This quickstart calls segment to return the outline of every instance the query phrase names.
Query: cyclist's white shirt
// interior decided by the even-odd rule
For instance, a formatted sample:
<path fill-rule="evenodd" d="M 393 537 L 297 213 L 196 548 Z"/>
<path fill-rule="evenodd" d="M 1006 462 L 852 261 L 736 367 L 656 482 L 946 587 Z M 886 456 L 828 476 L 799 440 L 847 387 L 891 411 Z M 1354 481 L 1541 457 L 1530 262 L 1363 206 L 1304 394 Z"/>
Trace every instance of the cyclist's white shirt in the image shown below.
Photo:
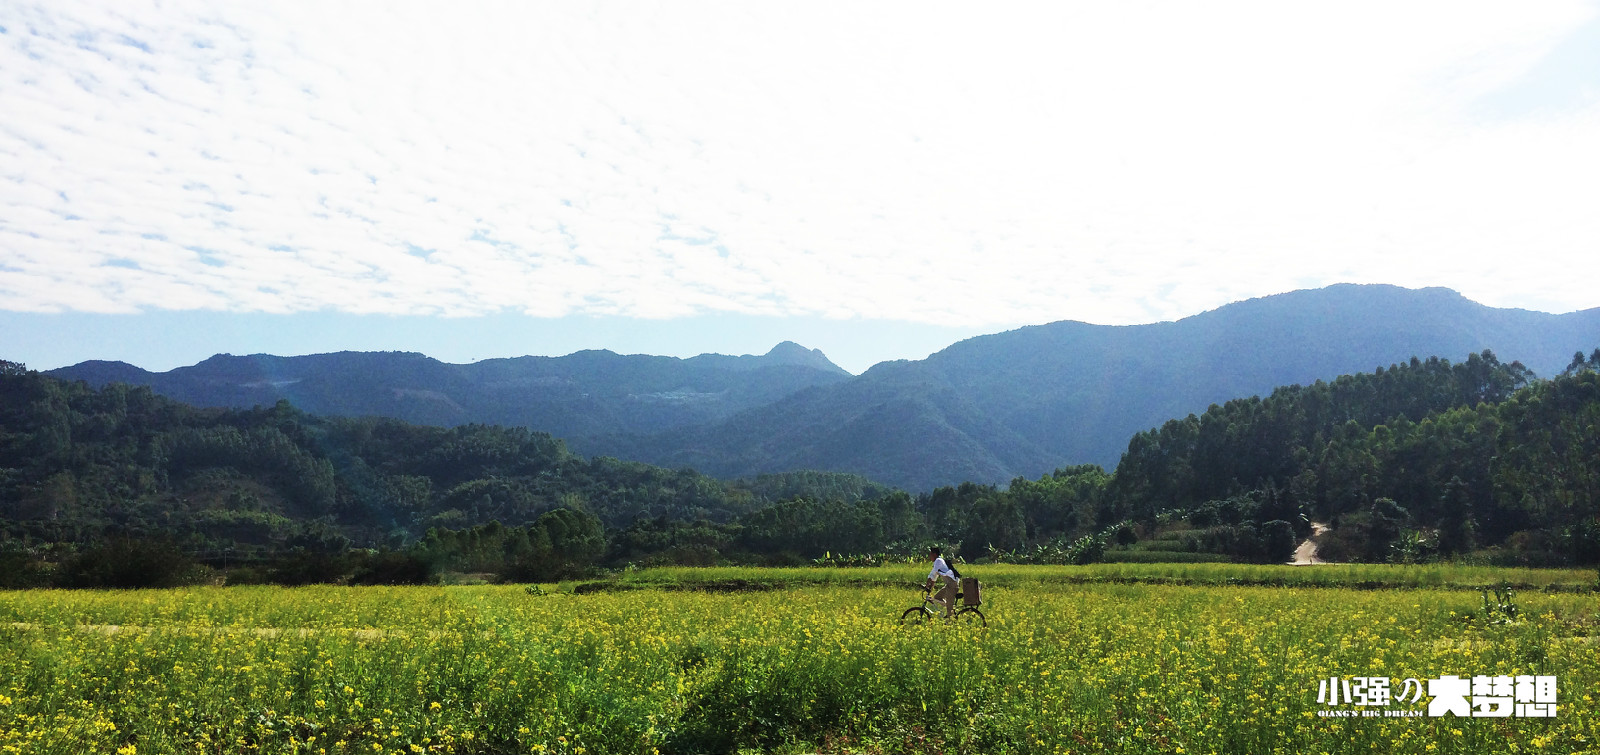
<path fill-rule="evenodd" d="M 939 557 L 934 560 L 928 579 L 932 580 L 937 577 L 942 576 L 952 581 L 958 579 L 953 572 L 948 566 L 942 557 Z"/>

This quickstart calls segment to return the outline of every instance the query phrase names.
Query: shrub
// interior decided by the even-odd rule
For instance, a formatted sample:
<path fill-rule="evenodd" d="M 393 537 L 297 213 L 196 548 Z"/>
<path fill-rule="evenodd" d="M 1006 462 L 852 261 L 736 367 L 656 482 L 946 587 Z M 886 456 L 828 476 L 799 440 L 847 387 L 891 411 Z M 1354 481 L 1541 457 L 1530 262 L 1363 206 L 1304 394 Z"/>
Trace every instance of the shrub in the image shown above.
<path fill-rule="evenodd" d="M 414 585 L 427 584 L 433 581 L 433 570 L 430 562 L 418 554 L 398 551 L 378 551 L 359 558 L 350 582 L 359 585 Z"/>
<path fill-rule="evenodd" d="M 62 586 L 77 588 L 148 588 L 171 587 L 210 581 L 213 575 L 201 567 L 173 544 L 165 540 L 149 539 L 118 538 L 92 546 L 69 558 L 62 568 L 59 581 Z"/>

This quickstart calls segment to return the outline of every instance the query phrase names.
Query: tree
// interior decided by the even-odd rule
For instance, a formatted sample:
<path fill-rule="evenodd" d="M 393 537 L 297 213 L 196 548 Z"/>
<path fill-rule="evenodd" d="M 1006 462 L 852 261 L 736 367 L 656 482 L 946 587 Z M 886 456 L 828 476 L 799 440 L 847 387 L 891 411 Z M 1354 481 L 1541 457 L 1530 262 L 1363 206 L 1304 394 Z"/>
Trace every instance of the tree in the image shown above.
<path fill-rule="evenodd" d="M 1400 539 L 1400 532 L 1411 519 L 1411 513 L 1390 497 L 1379 497 L 1368 510 L 1370 517 L 1366 534 L 1366 554 L 1372 561 L 1383 561 L 1389 559 L 1389 546 Z"/>
<path fill-rule="evenodd" d="M 1298 543 L 1294 527 L 1290 522 L 1283 520 L 1272 520 L 1261 525 L 1260 536 L 1265 563 L 1282 563 L 1293 559 Z"/>
<path fill-rule="evenodd" d="M 1562 375 L 1569 375 L 1580 371 L 1587 366 L 1585 354 L 1580 350 L 1575 353 L 1573 358 L 1567 367 L 1563 370 Z"/>
<path fill-rule="evenodd" d="M 1452 477 L 1446 484 L 1441 503 L 1443 514 L 1439 524 L 1438 547 L 1442 555 L 1455 555 L 1468 552 L 1476 547 L 1477 539 L 1476 509 L 1471 498 L 1466 484 L 1458 477 Z"/>
<path fill-rule="evenodd" d="M 199 575 L 192 560 L 169 541 L 157 539 L 143 540 L 123 537 L 111 540 L 86 548 L 63 565 L 61 579 L 66 586 L 84 588 L 142 588 L 173 587 L 194 581 Z"/>
<path fill-rule="evenodd" d="M 1002 493 L 995 493 L 979 499 L 973 506 L 967 522 L 967 528 L 962 537 L 963 551 L 968 554 L 977 555 L 980 548 L 987 547 L 994 550 L 1008 551 L 1022 548 L 1026 539 L 1026 527 L 1022 512 L 1012 497 Z"/>
<path fill-rule="evenodd" d="M 560 508 L 542 514 L 532 529 L 542 530 L 548 536 L 550 544 L 550 559 L 545 566 L 549 576 L 554 578 L 540 581 L 556 581 L 563 577 L 580 575 L 598 563 L 606 551 L 606 539 L 603 525 L 597 517 L 586 512 Z"/>

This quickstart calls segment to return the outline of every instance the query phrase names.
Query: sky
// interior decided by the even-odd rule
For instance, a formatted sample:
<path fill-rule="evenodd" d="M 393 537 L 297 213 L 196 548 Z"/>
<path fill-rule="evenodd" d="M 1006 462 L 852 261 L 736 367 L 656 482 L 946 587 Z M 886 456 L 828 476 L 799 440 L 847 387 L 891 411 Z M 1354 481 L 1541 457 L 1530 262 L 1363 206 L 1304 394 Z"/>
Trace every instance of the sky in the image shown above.
<path fill-rule="evenodd" d="M 346 349 L 419 351 L 449 362 L 603 348 L 630 354 L 763 353 L 783 339 L 820 349 L 853 373 L 884 359 L 921 358 L 961 338 L 1062 319 L 1126 325 L 1177 319 L 1242 299 L 1341 282 L 1450 287 L 1481 303 L 1559 313 L 1600 306 L 1600 2 L 1235 3 L 360 3 L 10 2 L 0 4 L 0 357 L 44 370 L 88 359 L 118 359 L 161 371 L 221 352 L 296 354 Z"/>

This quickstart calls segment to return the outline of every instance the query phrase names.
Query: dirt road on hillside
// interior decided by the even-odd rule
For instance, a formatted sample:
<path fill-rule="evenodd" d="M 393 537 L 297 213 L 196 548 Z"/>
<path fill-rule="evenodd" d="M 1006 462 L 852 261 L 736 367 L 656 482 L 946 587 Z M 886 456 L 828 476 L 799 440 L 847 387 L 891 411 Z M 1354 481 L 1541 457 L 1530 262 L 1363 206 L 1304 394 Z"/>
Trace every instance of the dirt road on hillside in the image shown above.
<path fill-rule="evenodd" d="M 1299 545 L 1294 554 L 1294 560 L 1288 563 L 1292 565 L 1307 565 L 1325 563 L 1317 557 L 1317 547 L 1314 539 L 1331 529 L 1325 523 L 1312 522 L 1313 531 L 1311 537 L 1306 539 Z"/>

